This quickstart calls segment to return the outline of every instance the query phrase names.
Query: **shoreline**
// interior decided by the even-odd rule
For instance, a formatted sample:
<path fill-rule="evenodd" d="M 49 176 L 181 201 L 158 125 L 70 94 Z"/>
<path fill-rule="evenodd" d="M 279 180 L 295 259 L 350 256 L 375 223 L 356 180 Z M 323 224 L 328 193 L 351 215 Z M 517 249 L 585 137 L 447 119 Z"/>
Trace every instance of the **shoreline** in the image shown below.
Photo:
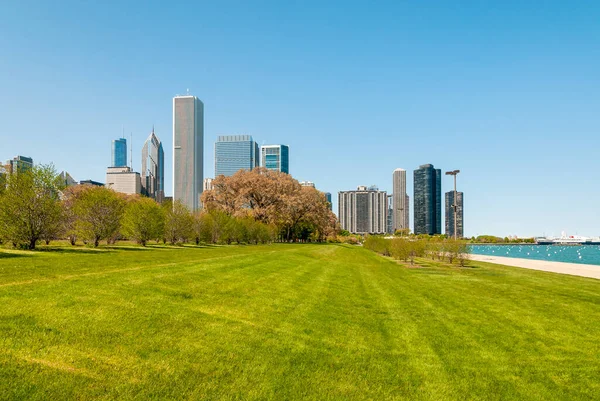
<path fill-rule="evenodd" d="M 548 261 L 496 256 L 470 254 L 470 260 L 475 261 L 486 262 L 516 267 L 550 272 L 578 276 L 597 279 L 600 279 L 600 265 L 581 264 L 575 263 Z"/>

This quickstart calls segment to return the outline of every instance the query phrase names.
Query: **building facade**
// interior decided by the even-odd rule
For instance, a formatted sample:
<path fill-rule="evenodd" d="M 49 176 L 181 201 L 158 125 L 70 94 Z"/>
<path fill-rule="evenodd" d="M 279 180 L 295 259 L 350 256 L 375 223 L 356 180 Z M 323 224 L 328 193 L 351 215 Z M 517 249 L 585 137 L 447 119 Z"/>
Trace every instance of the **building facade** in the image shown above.
<path fill-rule="evenodd" d="M 277 171 L 283 172 L 289 174 L 289 147 L 286 145 L 262 145 L 261 148 L 261 166 L 267 169 Z"/>
<path fill-rule="evenodd" d="M 73 179 L 73 178 L 68 172 L 64 171 L 63 171 L 58 175 L 58 179 L 63 187 L 68 187 L 77 185 L 77 181 Z"/>
<path fill-rule="evenodd" d="M 177 96 L 173 98 L 173 201 L 180 201 L 192 211 L 198 210 L 200 206 L 200 196 L 202 192 L 203 176 L 203 146 L 204 128 L 203 119 L 204 108 L 203 104 L 196 96 Z"/>
<path fill-rule="evenodd" d="M 393 192 L 391 206 L 393 210 L 392 222 L 393 226 L 392 233 L 398 230 L 404 230 L 409 228 L 409 210 L 407 206 L 408 204 L 406 189 L 406 170 L 400 168 L 393 171 Z"/>
<path fill-rule="evenodd" d="M 213 190 L 213 178 L 205 178 L 203 181 L 203 191 L 206 191 Z"/>
<path fill-rule="evenodd" d="M 445 193 L 445 234 L 451 237 L 455 236 L 454 235 L 454 210 L 453 208 L 455 191 L 450 191 Z M 456 192 L 457 201 L 456 220 L 456 230 L 457 238 L 464 238 L 463 215 L 463 192 Z"/>
<path fill-rule="evenodd" d="M 259 166 L 259 160 L 260 154 L 258 145 L 250 135 L 231 135 L 227 136 L 219 136 L 215 145 L 215 178 L 221 175 L 230 176 L 241 170 L 249 171 Z"/>
<path fill-rule="evenodd" d="M 33 168 L 33 160 L 31 157 L 27 157 L 18 155 L 11 160 L 7 160 L 7 167 L 8 173 L 13 174 L 17 174 L 21 172 L 27 171 Z"/>
<path fill-rule="evenodd" d="M 316 188 L 315 184 L 313 182 L 307 181 L 299 181 L 300 185 L 304 187 L 309 187 Z"/>
<path fill-rule="evenodd" d="M 133 172 L 130 167 L 127 166 L 123 167 L 108 167 L 106 175 L 106 182 L 105 186 L 117 192 L 131 195 L 136 194 L 141 194 L 141 183 L 140 174 L 137 172 Z"/>
<path fill-rule="evenodd" d="M 414 173 L 414 234 L 428 234 L 430 235 L 441 234 L 441 169 L 435 169 L 433 165 L 429 164 L 425 164 L 420 166 Z"/>
<path fill-rule="evenodd" d="M 110 167 L 123 167 L 127 166 L 127 143 L 125 138 L 121 138 L 112 141 L 111 146 L 111 163 Z"/>
<path fill-rule="evenodd" d="M 147 196 L 152 198 L 159 202 L 163 202 L 164 198 L 164 150 L 161 142 L 155 134 L 153 127 L 151 134 L 145 142 L 142 149 L 142 164 L 141 177 L 142 193 Z"/>
<path fill-rule="evenodd" d="M 329 205 L 329 209 L 332 210 L 332 197 L 331 193 L 327 192 L 325 192 L 325 196 L 327 201 Z"/>
<path fill-rule="evenodd" d="M 352 233 L 365 234 L 382 234 L 386 233 L 388 208 L 387 193 L 373 188 L 368 189 L 364 186 L 359 186 L 356 191 L 341 191 L 338 195 L 338 214 L 341 228 Z"/>

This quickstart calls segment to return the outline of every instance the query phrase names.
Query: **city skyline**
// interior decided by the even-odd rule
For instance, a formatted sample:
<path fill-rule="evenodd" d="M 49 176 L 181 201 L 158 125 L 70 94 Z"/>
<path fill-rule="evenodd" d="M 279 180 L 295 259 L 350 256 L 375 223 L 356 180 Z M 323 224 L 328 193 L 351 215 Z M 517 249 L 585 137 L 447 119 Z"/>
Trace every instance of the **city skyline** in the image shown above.
<path fill-rule="evenodd" d="M 290 171 L 294 177 L 316 181 L 320 189 L 333 193 L 364 183 L 377 183 L 389 193 L 393 192 L 389 172 L 400 166 L 410 171 L 428 160 L 443 169 L 462 169 L 457 186 L 468 195 L 466 236 L 485 234 L 530 236 L 569 233 L 600 235 L 595 200 L 600 194 L 587 175 L 572 175 L 573 168 L 589 172 L 597 170 L 599 83 L 596 78 L 600 59 L 593 50 L 599 34 L 600 6 L 573 7 L 551 2 L 540 11 L 539 3 L 527 2 L 476 6 L 436 2 L 435 7 L 385 2 L 373 7 L 334 2 L 325 4 L 273 4 L 225 11 L 221 4 L 172 7 L 155 3 L 141 10 L 126 3 L 117 14 L 109 4 L 36 4 L 35 8 L 17 2 L 2 9 L 0 32 L 5 57 L 0 65 L 2 161 L 21 153 L 41 164 L 54 163 L 58 171 L 67 170 L 78 180 L 103 181 L 107 164 L 107 144 L 125 131 L 134 148 L 139 150 L 153 123 L 165 147 L 165 189 L 172 196 L 172 97 L 189 89 L 206 104 L 205 138 L 214 138 L 220 133 L 247 133 L 260 140 L 259 144 L 284 143 L 291 147 Z M 214 175 L 213 145 L 206 141 L 204 153 L 204 175 Z M 131 166 L 141 166 L 140 151 L 134 150 Z M 148 33 L 147 20 L 162 22 Z M 451 178 L 441 178 L 444 189 L 451 187 Z M 93 96 L 94 102 L 81 101 L 83 94 Z M 407 182 L 407 194 L 413 193 L 412 183 Z M 565 207 L 577 199 L 578 208 Z"/>

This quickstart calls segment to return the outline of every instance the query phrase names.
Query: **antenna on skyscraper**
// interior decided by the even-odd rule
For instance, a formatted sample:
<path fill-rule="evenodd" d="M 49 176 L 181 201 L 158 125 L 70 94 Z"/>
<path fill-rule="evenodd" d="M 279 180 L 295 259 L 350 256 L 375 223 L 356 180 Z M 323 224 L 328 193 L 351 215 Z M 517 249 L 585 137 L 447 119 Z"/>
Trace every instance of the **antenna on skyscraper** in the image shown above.
<path fill-rule="evenodd" d="M 132 171 L 133 171 L 133 167 L 132 152 L 132 133 L 131 131 L 130 138 L 130 166 Z"/>

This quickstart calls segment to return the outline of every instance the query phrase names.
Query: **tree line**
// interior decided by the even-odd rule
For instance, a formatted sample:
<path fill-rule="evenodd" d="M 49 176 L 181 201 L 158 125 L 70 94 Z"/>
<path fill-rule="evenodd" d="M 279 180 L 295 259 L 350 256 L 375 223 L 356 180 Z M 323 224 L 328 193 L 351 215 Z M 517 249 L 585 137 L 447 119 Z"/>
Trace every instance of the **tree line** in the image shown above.
<path fill-rule="evenodd" d="M 175 244 L 191 242 L 200 243 L 266 243 L 277 239 L 281 228 L 274 223 L 256 218 L 250 213 L 229 213 L 222 208 L 214 207 L 194 214 L 180 202 L 159 204 L 152 199 L 138 195 L 124 195 L 104 187 L 85 185 L 63 188 L 53 165 L 38 165 L 29 170 L 3 176 L 0 185 L 0 242 L 5 242 L 20 248 L 34 249 L 40 241 L 49 242 L 56 239 L 68 239 L 74 246 L 77 241 L 98 246 L 101 240 L 110 244 L 120 239 L 133 240 L 144 246 L 151 241 Z"/>
<path fill-rule="evenodd" d="M 469 257 L 469 249 L 467 243 L 461 240 L 455 240 L 451 238 L 444 239 L 440 238 L 419 238 L 415 236 L 405 237 L 385 238 L 381 236 L 370 235 L 366 237 L 363 243 L 364 247 L 385 256 L 389 256 L 405 262 L 409 262 L 413 265 L 416 257 L 429 257 L 434 260 L 436 259 L 440 261 L 446 260 L 450 264 L 456 263 L 463 267 L 468 263 Z"/>

